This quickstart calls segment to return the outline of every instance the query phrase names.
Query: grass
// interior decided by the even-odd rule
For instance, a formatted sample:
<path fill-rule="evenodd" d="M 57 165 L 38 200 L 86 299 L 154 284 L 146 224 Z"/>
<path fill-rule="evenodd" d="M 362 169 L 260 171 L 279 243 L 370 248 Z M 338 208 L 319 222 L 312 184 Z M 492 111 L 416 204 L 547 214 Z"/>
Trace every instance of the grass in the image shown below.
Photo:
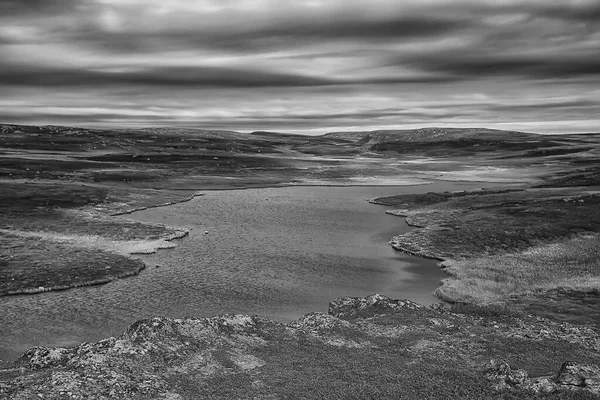
<path fill-rule="evenodd" d="M 436 290 L 436 295 L 442 299 L 454 302 L 486 302 L 502 300 L 508 295 L 519 294 L 541 289 L 548 290 L 563 287 L 575 289 L 600 289 L 600 236 L 596 234 L 581 236 L 550 244 L 537 245 L 526 250 L 491 256 L 445 261 L 440 264 L 451 277 L 444 279 L 442 286 Z"/>
<path fill-rule="evenodd" d="M 118 210 L 136 208 L 141 204 L 151 206 L 157 203 L 181 200 L 181 194 L 175 195 L 167 193 L 149 198 L 155 192 L 138 190 L 136 194 L 119 188 L 51 181 L 36 181 L 31 183 L 15 182 L 3 182 L 0 192 L 0 295 L 40 292 L 107 283 L 115 279 L 136 275 L 145 267 L 142 262 L 128 257 L 133 253 L 148 253 L 160 248 L 174 247 L 168 240 L 184 236 L 187 232 L 168 228 L 161 225 L 144 224 L 107 216 Z"/>
<path fill-rule="evenodd" d="M 355 348 L 331 346 L 305 333 L 296 334 L 292 340 L 283 335 L 271 337 L 267 343 L 252 350 L 252 354 L 265 362 L 264 366 L 245 373 L 231 367 L 226 373 L 205 377 L 171 375 L 168 384 L 185 398 L 262 398 L 335 399 L 488 399 L 593 399 L 588 394 L 568 391 L 537 395 L 526 391 L 495 391 L 482 374 L 483 365 L 491 358 L 500 358 L 519 368 L 526 368 L 532 377 L 555 373 L 562 359 L 575 359 L 592 364 L 600 361 L 599 355 L 576 344 L 569 344 L 557 340 L 502 337 L 502 333 L 488 327 L 507 315 L 500 308 L 490 313 L 488 308 L 471 306 L 469 314 L 485 319 L 475 324 L 470 318 L 455 319 L 453 314 L 430 314 L 460 325 L 461 335 L 444 331 L 430 322 L 429 312 L 411 319 L 405 317 L 404 312 L 379 314 L 365 321 L 363 316 L 350 322 L 360 321 L 362 329 L 368 329 L 364 322 L 377 326 L 404 326 L 409 329 L 392 337 L 382 337 L 375 334 L 365 336 L 376 348 Z M 348 341 L 364 335 L 355 325 L 347 329 L 334 331 Z M 331 333 L 326 329 L 319 333 L 327 336 Z M 227 358 L 227 353 L 220 351 L 220 356 Z M 223 366 L 230 362 L 221 360 Z"/>
<path fill-rule="evenodd" d="M 61 290 L 73 287 L 92 285 L 110 282 L 115 279 L 137 274 L 145 267 L 142 262 L 108 251 L 75 246 L 41 238 L 18 236 L 0 232 L 0 247 L 3 251 L 0 255 L 0 295 L 42 292 L 52 290 Z"/>
<path fill-rule="evenodd" d="M 392 196 L 376 199 L 376 203 L 398 208 L 397 214 L 406 216 L 406 223 L 420 228 L 392 239 L 392 246 L 398 250 L 417 255 L 441 260 L 440 265 L 449 276 L 434 293 L 444 301 L 488 304 L 493 303 L 505 303 L 519 310 L 563 321 L 600 328 L 600 313 L 595 309 L 600 302 L 600 225 L 600 189 L 596 186 L 568 187 L 556 186 L 567 181 L 550 176 L 545 183 L 535 188 Z"/>
<path fill-rule="evenodd" d="M 375 202 L 403 209 L 407 223 L 428 229 L 418 229 L 394 238 L 394 247 L 424 256 L 441 259 L 456 259 L 499 254 L 509 251 L 524 250 L 540 243 L 566 239 L 578 233 L 593 232 L 600 232 L 600 192 L 592 190 L 556 189 L 555 188 L 497 192 L 481 191 L 431 196 L 422 203 L 422 196 L 397 196 L 389 198 L 376 199 Z"/>

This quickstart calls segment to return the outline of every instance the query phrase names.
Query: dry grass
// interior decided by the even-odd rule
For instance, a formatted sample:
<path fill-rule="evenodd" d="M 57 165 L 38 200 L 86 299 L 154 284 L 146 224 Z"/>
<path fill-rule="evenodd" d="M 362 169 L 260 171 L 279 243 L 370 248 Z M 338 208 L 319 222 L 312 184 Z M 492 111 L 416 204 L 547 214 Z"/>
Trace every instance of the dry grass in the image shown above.
<path fill-rule="evenodd" d="M 57 232 L 21 231 L 0 229 L 0 234 L 13 235 L 23 237 L 35 238 L 67 244 L 82 248 L 93 249 L 111 252 L 127 256 L 134 254 L 149 254 L 154 253 L 160 249 L 167 249 L 176 247 L 176 245 L 170 241 L 176 239 L 186 236 L 188 232 L 185 229 L 167 236 L 163 239 L 147 240 L 140 239 L 130 240 L 114 240 L 108 239 L 99 235 L 70 235 Z"/>
<path fill-rule="evenodd" d="M 459 260 L 444 261 L 441 265 L 451 277 L 444 280 L 442 286 L 436 290 L 436 295 L 444 300 L 454 302 L 489 302 L 499 300 L 508 295 L 519 294 L 538 289 L 547 290 L 562 287 L 577 289 L 600 289 L 600 234 L 588 234 L 549 244 L 538 245 L 524 251 L 516 251 L 505 254 Z"/>

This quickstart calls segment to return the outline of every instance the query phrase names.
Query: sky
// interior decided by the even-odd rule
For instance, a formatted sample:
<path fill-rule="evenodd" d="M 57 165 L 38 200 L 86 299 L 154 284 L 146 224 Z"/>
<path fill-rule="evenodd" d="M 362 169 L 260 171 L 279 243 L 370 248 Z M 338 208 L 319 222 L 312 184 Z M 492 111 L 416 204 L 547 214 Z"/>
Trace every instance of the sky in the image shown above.
<path fill-rule="evenodd" d="M 164 126 L 246 131 L 265 130 L 311 134 L 335 131 L 433 127 L 482 127 L 545 133 L 600 132 L 600 0 L 155 0 L 0 0 L 0 123 L 47 124 L 109 128 Z"/>

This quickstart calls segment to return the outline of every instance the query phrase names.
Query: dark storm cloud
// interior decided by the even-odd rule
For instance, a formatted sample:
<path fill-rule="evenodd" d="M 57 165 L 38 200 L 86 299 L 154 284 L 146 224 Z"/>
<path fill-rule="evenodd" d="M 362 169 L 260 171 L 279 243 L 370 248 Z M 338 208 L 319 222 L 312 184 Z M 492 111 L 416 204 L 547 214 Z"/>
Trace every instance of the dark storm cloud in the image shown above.
<path fill-rule="evenodd" d="M 594 1 L 593 2 L 574 4 L 557 4 L 550 2 L 539 10 L 532 9 L 531 12 L 539 15 L 557 19 L 570 20 L 589 22 L 600 22 L 600 2 Z"/>
<path fill-rule="evenodd" d="M 202 67 L 188 68 L 184 67 L 158 68 L 137 71 L 117 72 L 95 70 L 14 66 L 10 68 L 4 67 L 0 72 L 0 84 L 16 86 L 53 86 L 94 87 L 106 85 L 129 85 L 189 87 L 224 87 L 237 88 L 318 86 L 335 84 L 337 81 L 291 74 L 237 69 Z"/>
<path fill-rule="evenodd" d="M 283 23 L 274 21 L 262 26 L 229 26 L 218 29 L 204 29 L 193 26 L 172 27 L 168 30 L 157 32 L 149 30 L 118 32 L 111 32 L 93 24 L 81 24 L 64 33 L 60 40 L 84 46 L 92 46 L 119 52 L 161 52 L 167 50 L 185 49 L 196 50 L 208 49 L 229 51 L 243 53 L 259 51 L 284 50 L 299 46 L 330 43 L 339 41 L 370 42 L 384 42 L 441 36 L 451 34 L 469 27 L 474 22 L 459 18 L 448 18 L 441 16 L 397 16 L 393 15 L 374 19 L 344 18 L 337 20 L 302 20 Z"/>
<path fill-rule="evenodd" d="M 600 101 L 596 101 L 584 99 L 577 99 L 579 100 L 560 101 L 556 102 L 550 101 L 542 102 L 535 104 L 518 104 L 520 103 L 513 104 L 491 105 L 487 108 L 496 112 L 537 112 L 541 110 L 545 110 L 559 112 L 563 112 L 566 110 L 572 110 L 584 112 L 592 110 L 600 110 Z"/>
<path fill-rule="evenodd" d="M 580 56 L 576 58 L 566 57 L 555 54 L 546 56 L 512 55 L 481 55 L 473 56 L 469 54 L 447 54 L 427 56 L 415 63 L 420 69 L 437 72 L 442 72 L 469 80 L 496 77 L 517 76 L 535 79 L 547 79 L 589 77 L 600 77 L 600 52 L 586 57 Z"/>
<path fill-rule="evenodd" d="M 415 83 L 440 83 L 452 81 L 454 78 L 439 76 L 373 77 L 375 78 L 340 79 L 263 71 L 249 69 L 217 67 L 167 67 L 119 72 L 98 70 L 5 64 L 0 64 L 0 85 L 12 86 L 49 87 L 101 87 L 107 85 L 138 85 L 151 87 L 160 86 L 187 88 L 215 87 L 230 88 L 309 87 L 341 85 L 359 85 Z"/>
<path fill-rule="evenodd" d="M 399 39 L 445 35 L 466 27 L 466 20 L 446 18 L 439 16 L 405 16 L 397 15 L 372 19 L 349 19 L 318 21 L 303 21 L 299 23 L 276 24 L 266 28 L 246 32 L 242 35 L 229 35 L 223 31 L 214 35 L 213 39 L 220 40 L 218 38 L 239 40 L 245 37 L 248 41 L 274 38 L 281 39 L 289 38 L 295 40 L 301 40 L 305 38 L 312 40 L 352 39 Z"/>
<path fill-rule="evenodd" d="M 0 16 L 4 15 L 17 16 L 25 14 L 30 15 L 43 15 L 48 13 L 57 14 L 67 12 L 73 9 L 73 7 L 77 5 L 78 1 L 76 0 L 2 0 L 0 3 Z"/>

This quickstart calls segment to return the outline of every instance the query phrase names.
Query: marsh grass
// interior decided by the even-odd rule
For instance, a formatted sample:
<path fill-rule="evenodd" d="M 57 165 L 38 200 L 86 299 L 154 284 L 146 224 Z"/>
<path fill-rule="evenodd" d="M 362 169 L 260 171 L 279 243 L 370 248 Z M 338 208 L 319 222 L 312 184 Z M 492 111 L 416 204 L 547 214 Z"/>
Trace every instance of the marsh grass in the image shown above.
<path fill-rule="evenodd" d="M 443 285 L 434 293 L 443 300 L 453 302 L 492 302 L 513 294 L 520 294 L 539 289 L 548 290 L 562 287 L 579 290 L 600 289 L 600 234 L 587 234 L 558 242 L 534 246 L 527 250 L 498 255 L 460 260 L 446 260 L 439 265 L 451 276 L 443 280 Z"/>

